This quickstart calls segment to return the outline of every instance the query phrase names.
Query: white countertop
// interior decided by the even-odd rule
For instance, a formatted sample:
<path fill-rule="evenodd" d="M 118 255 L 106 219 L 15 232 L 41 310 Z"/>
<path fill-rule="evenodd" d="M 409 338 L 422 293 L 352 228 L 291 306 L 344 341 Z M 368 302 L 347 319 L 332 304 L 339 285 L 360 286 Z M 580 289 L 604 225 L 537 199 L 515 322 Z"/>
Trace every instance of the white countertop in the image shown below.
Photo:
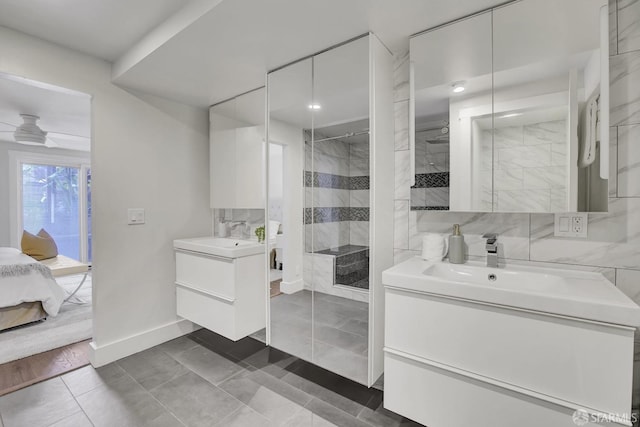
<path fill-rule="evenodd" d="M 204 237 L 181 239 L 177 239 L 173 241 L 173 245 L 174 249 L 182 250 L 201 253 L 211 255 L 228 258 L 239 258 L 264 253 L 266 247 L 264 243 L 258 243 L 257 240 L 247 240 L 227 238 L 222 238 L 209 236 Z"/>
<path fill-rule="evenodd" d="M 444 262 L 435 263 L 414 257 L 383 272 L 382 279 L 384 286 L 401 289 L 537 311 L 601 322 L 634 327 L 640 327 L 640 308 L 600 273 L 563 269 L 544 268 L 520 265 L 511 265 L 506 268 L 488 268 L 478 261 L 460 265 L 455 265 Z M 496 281 L 480 280 L 491 274 L 495 274 Z"/>

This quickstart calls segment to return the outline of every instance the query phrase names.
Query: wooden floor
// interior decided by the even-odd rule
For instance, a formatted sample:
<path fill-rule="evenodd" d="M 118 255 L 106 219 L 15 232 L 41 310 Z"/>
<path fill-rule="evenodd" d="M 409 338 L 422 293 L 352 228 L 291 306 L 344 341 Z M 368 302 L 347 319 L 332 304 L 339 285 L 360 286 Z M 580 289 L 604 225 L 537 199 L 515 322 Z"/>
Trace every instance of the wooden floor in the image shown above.
<path fill-rule="evenodd" d="M 282 279 L 281 279 L 270 282 L 270 297 L 274 297 L 279 295 L 282 293 L 280 289 L 280 284 L 282 281 Z"/>
<path fill-rule="evenodd" d="M 88 353 L 90 340 L 84 341 L 0 365 L 0 396 L 4 395 L 28 386 L 85 366 L 89 364 Z"/>

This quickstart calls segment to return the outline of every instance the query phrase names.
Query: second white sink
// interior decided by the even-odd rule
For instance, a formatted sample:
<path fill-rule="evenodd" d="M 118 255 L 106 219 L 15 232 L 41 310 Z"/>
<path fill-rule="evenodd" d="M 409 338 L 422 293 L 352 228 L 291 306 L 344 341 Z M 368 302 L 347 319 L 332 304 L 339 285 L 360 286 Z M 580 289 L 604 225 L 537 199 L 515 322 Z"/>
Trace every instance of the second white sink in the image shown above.
<path fill-rule="evenodd" d="M 265 245 L 258 242 L 238 239 L 210 237 L 199 237 L 201 238 L 180 239 L 174 240 L 174 248 L 190 251 L 197 252 L 228 258 L 238 258 L 257 254 L 265 250 Z"/>
<path fill-rule="evenodd" d="M 383 272 L 383 284 L 389 286 L 433 294 L 527 309 L 597 321 L 636 327 L 640 326 L 640 308 L 610 282 L 601 273 L 563 269 L 555 269 L 521 265 L 510 265 L 506 268 L 490 268 L 477 261 L 461 265 L 451 264 L 447 262 L 430 262 L 414 257 Z"/>

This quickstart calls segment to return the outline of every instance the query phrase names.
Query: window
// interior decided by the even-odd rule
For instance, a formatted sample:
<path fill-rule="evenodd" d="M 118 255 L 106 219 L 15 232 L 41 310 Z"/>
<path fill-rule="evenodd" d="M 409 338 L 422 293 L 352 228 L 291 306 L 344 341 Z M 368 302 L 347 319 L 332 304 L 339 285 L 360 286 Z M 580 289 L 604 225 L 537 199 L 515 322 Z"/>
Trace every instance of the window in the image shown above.
<path fill-rule="evenodd" d="M 16 172 L 11 174 L 16 178 L 14 198 L 15 204 L 15 234 L 17 246 L 23 229 L 35 234 L 43 227 L 55 239 L 60 254 L 87 262 L 91 262 L 91 209 L 90 190 L 91 172 L 87 161 L 81 158 L 72 158 L 26 153 L 12 152 L 10 155 Z"/>

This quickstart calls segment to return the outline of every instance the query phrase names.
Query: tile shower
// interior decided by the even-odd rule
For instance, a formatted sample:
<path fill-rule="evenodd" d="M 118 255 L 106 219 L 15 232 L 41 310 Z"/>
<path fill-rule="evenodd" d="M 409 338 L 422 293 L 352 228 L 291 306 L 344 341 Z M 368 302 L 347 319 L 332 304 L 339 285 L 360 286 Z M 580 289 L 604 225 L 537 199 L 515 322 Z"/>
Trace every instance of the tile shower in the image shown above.
<path fill-rule="evenodd" d="M 304 262 L 306 287 L 324 293 L 361 301 L 368 301 L 369 253 L 369 144 L 367 135 L 322 140 L 326 138 L 321 132 L 316 131 L 313 136 L 315 140 L 312 145 L 310 132 L 305 133 L 305 210 L 304 214 L 305 228 L 305 251 Z"/>

